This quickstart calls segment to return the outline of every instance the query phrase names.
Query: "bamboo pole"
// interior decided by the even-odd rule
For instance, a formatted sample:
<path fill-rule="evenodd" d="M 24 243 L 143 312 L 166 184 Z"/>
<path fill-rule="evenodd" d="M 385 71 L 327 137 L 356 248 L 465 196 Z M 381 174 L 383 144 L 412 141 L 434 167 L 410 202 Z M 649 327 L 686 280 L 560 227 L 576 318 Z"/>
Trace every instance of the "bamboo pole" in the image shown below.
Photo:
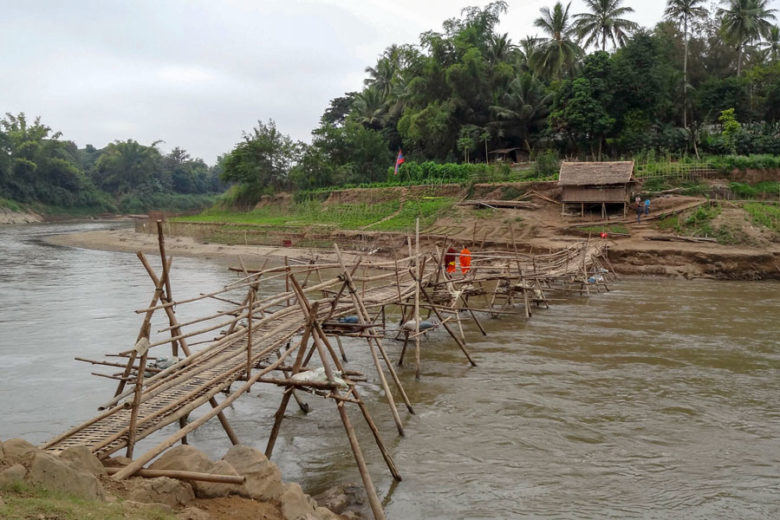
<path fill-rule="evenodd" d="M 415 281 L 414 313 L 415 325 L 415 361 L 416 365 L 415 374 L 415 378 L 419 381 L 421 368 L 420 351 L 420 339 L 419 335 L 420 329 L 420 315 L 419 311 L 421 283 L 420 279 L 422 275 L 420 267 L 419 240 L 419 219 L 417 217 L 415 227 L 415 255 L 416 259 L 415 270 L 416 274 L 414 275 Z"/>
<path fill-rule="evenodd" d="M 163 270 L 161 278 L 164 282 L 165 292 L 161 298 L 169 303 L 173 301 L 171 282 L 170 284 L 169 270 L 168 268 L 169 264 L 166 258 L 164 238 L 161 220 L 157 220 L 157 229 L 159 250 L 161 258 L 161 263 Z M 171 343 L 172 355 L 174 357 L 178 357 L 178 342 L 172 339 Z M 172 337 L 179 334 L 172 329 L 171 334 Z M 174 313 L 173 309 L 171 307 L 169 317 Z"/>
<path fill-rule="evenodd" d="M 213 482 L 218 483 L 242 485 L 246 482 L 246 476 L 240 475 L 221 475 L 208 473 L 176 470 L 139 469 L 134 475 L 146 478 L 151 478 L 166 477 L 180 480 Z M 123 468 L 115 467 L 104 468 L 109 475 L 118 473 Z"/>

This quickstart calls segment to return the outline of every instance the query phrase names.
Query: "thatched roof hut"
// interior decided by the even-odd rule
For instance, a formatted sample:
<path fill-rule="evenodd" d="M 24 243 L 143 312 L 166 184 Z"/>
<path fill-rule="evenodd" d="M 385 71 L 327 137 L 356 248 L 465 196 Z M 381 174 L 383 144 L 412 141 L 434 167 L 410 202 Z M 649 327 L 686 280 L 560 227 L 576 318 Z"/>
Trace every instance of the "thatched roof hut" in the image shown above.
<path fill-rule="evenodd" d="M 566 204 L 580 204 L 580 211 L 584 214 L 585 204 L 597 204 L 601 206 L 602 216 L 606 216 L 606 204 L 622 204 L 625 214 L 632 190 L 637 181 L 633 176 L 634 161 L 617 161 L 615 162 L 561 162 L 559 178 L 559 185 L 562 189 L 562 200 L 565 211 Z"/>

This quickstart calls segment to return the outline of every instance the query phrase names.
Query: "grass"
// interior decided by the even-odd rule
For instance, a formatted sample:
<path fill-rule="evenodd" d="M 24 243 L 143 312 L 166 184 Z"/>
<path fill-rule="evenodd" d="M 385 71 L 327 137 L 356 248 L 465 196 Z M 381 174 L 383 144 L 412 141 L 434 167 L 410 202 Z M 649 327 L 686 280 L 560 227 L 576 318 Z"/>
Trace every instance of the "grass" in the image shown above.
<path fill-rule="evenodd" d="M 157 508 L 124 508 L 120 502 L 112 503 L 85 500 L 67 495 L 29 486 L 23 483 L 17 482 L 4 487 L 0 489 L 3 499 L 3 505 L 0 505 L 0 518 L 11 520 L 45 519 L 68 520 L 83 520 L 87 519 L 102 520 L 175 520 L 176 516 Z"/>
<path fill-rule="evenodd" d="M 754 202 L 744 204 L 743 208 L 750 216 L 753 223 L 770 229 L 776 232 L 780 232 L 780 208 L 776 205 L 766 204 Z"/>
<path fill-rule="evenodd" d="M 18 202 L 0 197 L 0 208 L 6 208 L 12 211 L 17 212 L 21 212 L 25 211 L 24 209 Z"/>
<path fill-rule="evenodd" d="M 291 204 L 287 207 L 271 206 L 256 209 L 250 212 L 240 212 L 221 210 L 209 210 L 199 215 L 172 219 L 183 222 L 213 222 L 252 226 L 293 227 L 328 226 L 343 229 L 358 229 L 366 227 L 373 230 L 408 231 L 414 229 L 415 218 L 420 217 L 422 226 L 430 225 L 440 212 L 452 206 L 453 199 L 446 197 L 423 197 L 418 200 L 408 200 L 399 212 L 400 204 L 399 200 L 371 203 L 335 204 L 324 205 L 321 201 L 309 200 Z M 386 221 L 379 222 L 397 212 L 399 213 Z"/>

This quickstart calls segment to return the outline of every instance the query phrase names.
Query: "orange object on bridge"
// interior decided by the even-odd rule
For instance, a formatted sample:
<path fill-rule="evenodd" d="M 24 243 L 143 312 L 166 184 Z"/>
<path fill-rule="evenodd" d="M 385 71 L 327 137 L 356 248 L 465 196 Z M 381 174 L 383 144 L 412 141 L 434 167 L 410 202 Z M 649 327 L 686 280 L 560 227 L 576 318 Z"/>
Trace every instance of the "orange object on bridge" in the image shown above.
<path fill-rule="evenodd" d="M 468 248 L 465 247 L 461 250 L 459 259 L 460 259 L 461 270 L 465 275 L 470 269 L 471 260 L 471 256 L 470 252 Z"/>

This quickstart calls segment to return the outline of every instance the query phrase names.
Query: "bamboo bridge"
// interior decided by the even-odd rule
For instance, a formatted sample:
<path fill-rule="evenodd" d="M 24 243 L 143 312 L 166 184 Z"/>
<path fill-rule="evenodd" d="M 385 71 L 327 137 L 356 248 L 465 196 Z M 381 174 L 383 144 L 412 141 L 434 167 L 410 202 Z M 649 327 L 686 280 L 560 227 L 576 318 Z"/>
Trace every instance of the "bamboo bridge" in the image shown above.
<path fill-rule="evenodd" d="M 94 364 L 122 368 L 122 372 L 104 376 L 118 380 L 115 395 L 101 407 L 98 415 L 50 440 L 42 447 L 55 453 L 76 445 L 86 446 L 101 460 L 121 450 L 133 461 L 112 476 L 120 480 L 142 471 L 144 465 L 216 416 L 233 445 L 240 442 L 222 411 L 258 383 L 275 384 L 285 389 L 271 428 L 265 454 L 270 458 L 290 399 L 294 398 L 305 413 L 308 409 L 295 392 L 315 393 L 334 400 L 356 460 L 375 519 L 385 518 L 345 405 L 358 406 L 394 479 L 402 479 L 359 392 L 358 386 L 370 376 L 344 367 L 347 357 L 340 338 L 346 336 L 364 338 L 373 362 L 371 379 L 380 383 L 400 436 L 405 434 L 394 394 L 412 414 L 414 410 L 394 366 L 401 365 L 408 346 L 414 344 L 416 376 L 420 378 L 421 357 L 420 338 L 439 329 L 446 331 L 471 365 L 477 365 L 466 344 L 462 321 L 470 320 L 486 335 L 478 316 L 513 315 L 530 318 L 534 307 L 549 306 L 550 294 L 607 290 L 613 276 L 601 242 L 584 241 L 550 254 L 530 255 L 515 250 L 474 252 L 470 267 L 453 273 L 445 270 L 445 253 L 437 248 L 421 254 L 418 231 L 415 245 L 409 237 L 407 256 L 389 261 L 369 261 L 361 258 L 349 264 L 335 245 L 336 261 L 327 264 L 313 259 L 272 267 L 248 270 L 241 261 L 237 280 L 217 291 L 175 301 L 169 277 L 173 259 L 166 255 L 162 227 L 157 224 L 162 271 L 158 276 L 142 252 L 137 254 L 155 286 L 149 306 L 136 312 L 145 316 L 133 349 L 110 356 L 123 362 L 77 359 Z M 218 313 L 181 323 L 177 320 L 176 308 L 208 298 L 226 307 Z M 176 422 L 176 432 L 134 459 L 136 442 Z M 152 349 L 169 345 L 175 364 L 155 367 Z M 398 362 L 392 362 L 383 340 L 404 339 Z M 393 333 L 388 326 L 387 307 L 400 309 L 401 318 Z M 155 313 L 164 313 L 169 326 L 153 332 L 151 324 Z M 263 295 L 272 279 L 277 286 L 284 280 L 285 291 Z M 189 415 L 202 406 L 206 412 L 189 423 Z"/>

